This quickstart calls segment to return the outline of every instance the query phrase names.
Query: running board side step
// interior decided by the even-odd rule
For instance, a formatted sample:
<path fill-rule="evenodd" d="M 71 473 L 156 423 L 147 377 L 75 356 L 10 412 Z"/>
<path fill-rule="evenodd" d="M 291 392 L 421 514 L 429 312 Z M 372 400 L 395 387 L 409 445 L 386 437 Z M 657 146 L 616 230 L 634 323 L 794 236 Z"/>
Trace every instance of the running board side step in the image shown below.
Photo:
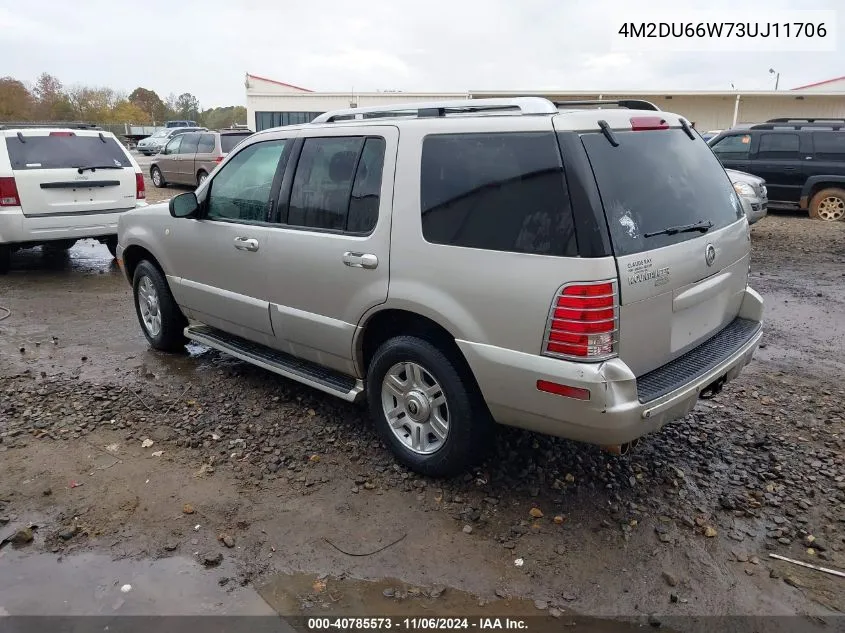
<path fill-rule="evenodd" d="M 280 375 L 351 402 L 356 402 L 364 395 L 364 386 L 361 380 L 311 362 L 205 325 L 193 325 L 185 328 L 184 335 L 190 339 Z"/>

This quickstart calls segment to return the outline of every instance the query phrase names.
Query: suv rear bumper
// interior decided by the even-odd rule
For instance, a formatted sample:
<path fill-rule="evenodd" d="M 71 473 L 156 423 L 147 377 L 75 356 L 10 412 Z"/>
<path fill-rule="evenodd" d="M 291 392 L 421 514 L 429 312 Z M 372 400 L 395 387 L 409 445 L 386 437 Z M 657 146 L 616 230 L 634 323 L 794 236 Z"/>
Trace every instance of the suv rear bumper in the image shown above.
<path fill-rule="evenodd" d="M 704 369 L 669 391 L 646 402 L 642 402 L 637 378 L 624 362 L 617 358 L 601 363 L 576 363 L 462 341 L 458 343 L 473 371 L 494 419 L 499 423 L 595 444 L 612 445 L 629 442 L 658 429 L 670 421 L 683 417 L 693 409 L 702 392 L 715 383 L 733 380 L 751 360 L 762 336 L 762 298 L 754 291 L 747 288 L 741 310 L 736 321 L 691 352 L 700 354 L 691 358 Z M 580 400 L 551 394 L 537 390 L 538 379 L 589 390 L 590 400 Z M 677 373 L 677 362 L 666 366 L 668 372 Z"/>
<path fill-rule="evenodd" d="M 20 208 L 0 209 L 0 244 L 36 244 L 53 240 L 78 239 L 116 235 L 118 219 L 124 213 L 131 209 L 114 210 L 85 214 L 49 215 L 29 217 L 24 216 Z"/>

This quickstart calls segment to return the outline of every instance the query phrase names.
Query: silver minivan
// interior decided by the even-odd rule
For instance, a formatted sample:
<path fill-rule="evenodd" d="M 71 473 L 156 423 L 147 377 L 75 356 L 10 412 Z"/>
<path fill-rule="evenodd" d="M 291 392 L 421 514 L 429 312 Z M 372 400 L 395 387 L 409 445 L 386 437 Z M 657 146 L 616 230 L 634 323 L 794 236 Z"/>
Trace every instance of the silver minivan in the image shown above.
<path fill-rule="evenodd" d="M 740 200 L 716 157 L 686 119 L 641 101 L 553 103 L 540 97 L 412 104 L 328 112 L 308 124 L 266 130 L 244 140 L 197 190 L 122 216 L 119 228 L 119 260 L 131 285 L 141 329 L 154 349 L 176 350 L 192 339 L 351 402 L 367 398 L 375 426 L 400 461 L 423 474 L 449 476 L 481 457 L 496 422 L 601 445 L 619 454 L 644 435 L 690 412 L 699 397 L 714 395 L 750 361 L 762 334 L 762 299 L 748 285 L 750 233 Z"/>
<path fill-rule="evenodd" d="M 173 183 L 197 186 L 202 184 L 207 177 L 228 154 L 243 140 L 253 133 L 248 130 L 229 130 L 194 132 L 182 134 L 172 139 L 151 161 L 150 173 L 153 183 L 158 187 L 164 187 L 169 183 Z"/>

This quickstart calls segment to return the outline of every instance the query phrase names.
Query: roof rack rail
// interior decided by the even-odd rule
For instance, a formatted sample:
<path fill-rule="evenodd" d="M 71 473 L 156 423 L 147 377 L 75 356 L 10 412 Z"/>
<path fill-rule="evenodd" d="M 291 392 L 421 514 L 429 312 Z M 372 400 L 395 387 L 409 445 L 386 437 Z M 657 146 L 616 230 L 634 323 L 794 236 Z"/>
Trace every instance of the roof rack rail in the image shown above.
<path fill-rule="evenodd" d="M 648 101 L 636 99 L 623 99 L 621 100 L 585 100 L 563 101 L 557 101 L 553 102 L 556 107 L 577 107 L 596 106 L 615 105 L 621 108 L 642 110 L 661 111 L 656 105 Z"/>
<path fill-rule="evenodd" d="M 801 118 L 798 117 L 794 118 L 780 118 L 768 119 L 765 123 L 809 123 L 824 122 L 828 123 L 837 122 L 841 122 L 845 123 L 845 118 Z"/>
<path fill-rule="evenodd" d="M 769 122 L 751 125 L 748 129 L 761 130 L 800 130 L 804 129 L 811 130 L 835 130 L 837 131 L 845 129 L 845 121 L 832 119 L 828 120 L 817 119 L 810 123 L 790 121 L 778 122 Z"/>
<path fill-rule="evenodd" d="M 519 97 L 511 98 L 477 99 L 412 103 L 335 110 L 324 113 L 312 120 L 311 124 L 329 123 L 347 120 L 406 117 L 424 118 L 429 117 L 443 117 L 449 114 L 466 114 L 488 112 L 502 112 L 517 111 L 521 115 L 544 114 L 557 114 L 557 109 L 551 101 L 541 97 Z"/>
<path fill-rule="evenodd" d="M 95 124 L 84 122 L 39 122 L 24 121 L 20 122 L 0 122 L 0 129 L 6 130 L 8 129 L 31 128 L 51 128 L 74 129 L 80 129 L 99 130 L 101 128 Z"/>

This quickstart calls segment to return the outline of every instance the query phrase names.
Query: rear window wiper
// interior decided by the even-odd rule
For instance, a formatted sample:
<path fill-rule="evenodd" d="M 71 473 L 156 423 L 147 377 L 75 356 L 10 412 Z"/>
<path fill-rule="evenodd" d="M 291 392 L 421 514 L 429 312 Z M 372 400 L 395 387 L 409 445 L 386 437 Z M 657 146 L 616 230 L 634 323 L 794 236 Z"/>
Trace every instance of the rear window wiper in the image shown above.
<path fill-rule="evenodd" d="M 673 227 L 669 227 L 658 231 L 644 234 L 645 238 L 661 235 L 674 235 L 679 233 L 694 232 L 698 232 L 705 233 L 713 227 L 713 223 L 710 221 L 705 222 L 699 222 L 686 225 L 682 225 Z"/>
<path fill-rule="evenodd" d="M 76 166 L 77 172 L 81 174 L 87 170 L 95 171 L 98 169 L 121 169 L 125 168 L 121 165 L 120 166 L 112 164 L 113 165 L 100 165 L 80 166 Z"/>

